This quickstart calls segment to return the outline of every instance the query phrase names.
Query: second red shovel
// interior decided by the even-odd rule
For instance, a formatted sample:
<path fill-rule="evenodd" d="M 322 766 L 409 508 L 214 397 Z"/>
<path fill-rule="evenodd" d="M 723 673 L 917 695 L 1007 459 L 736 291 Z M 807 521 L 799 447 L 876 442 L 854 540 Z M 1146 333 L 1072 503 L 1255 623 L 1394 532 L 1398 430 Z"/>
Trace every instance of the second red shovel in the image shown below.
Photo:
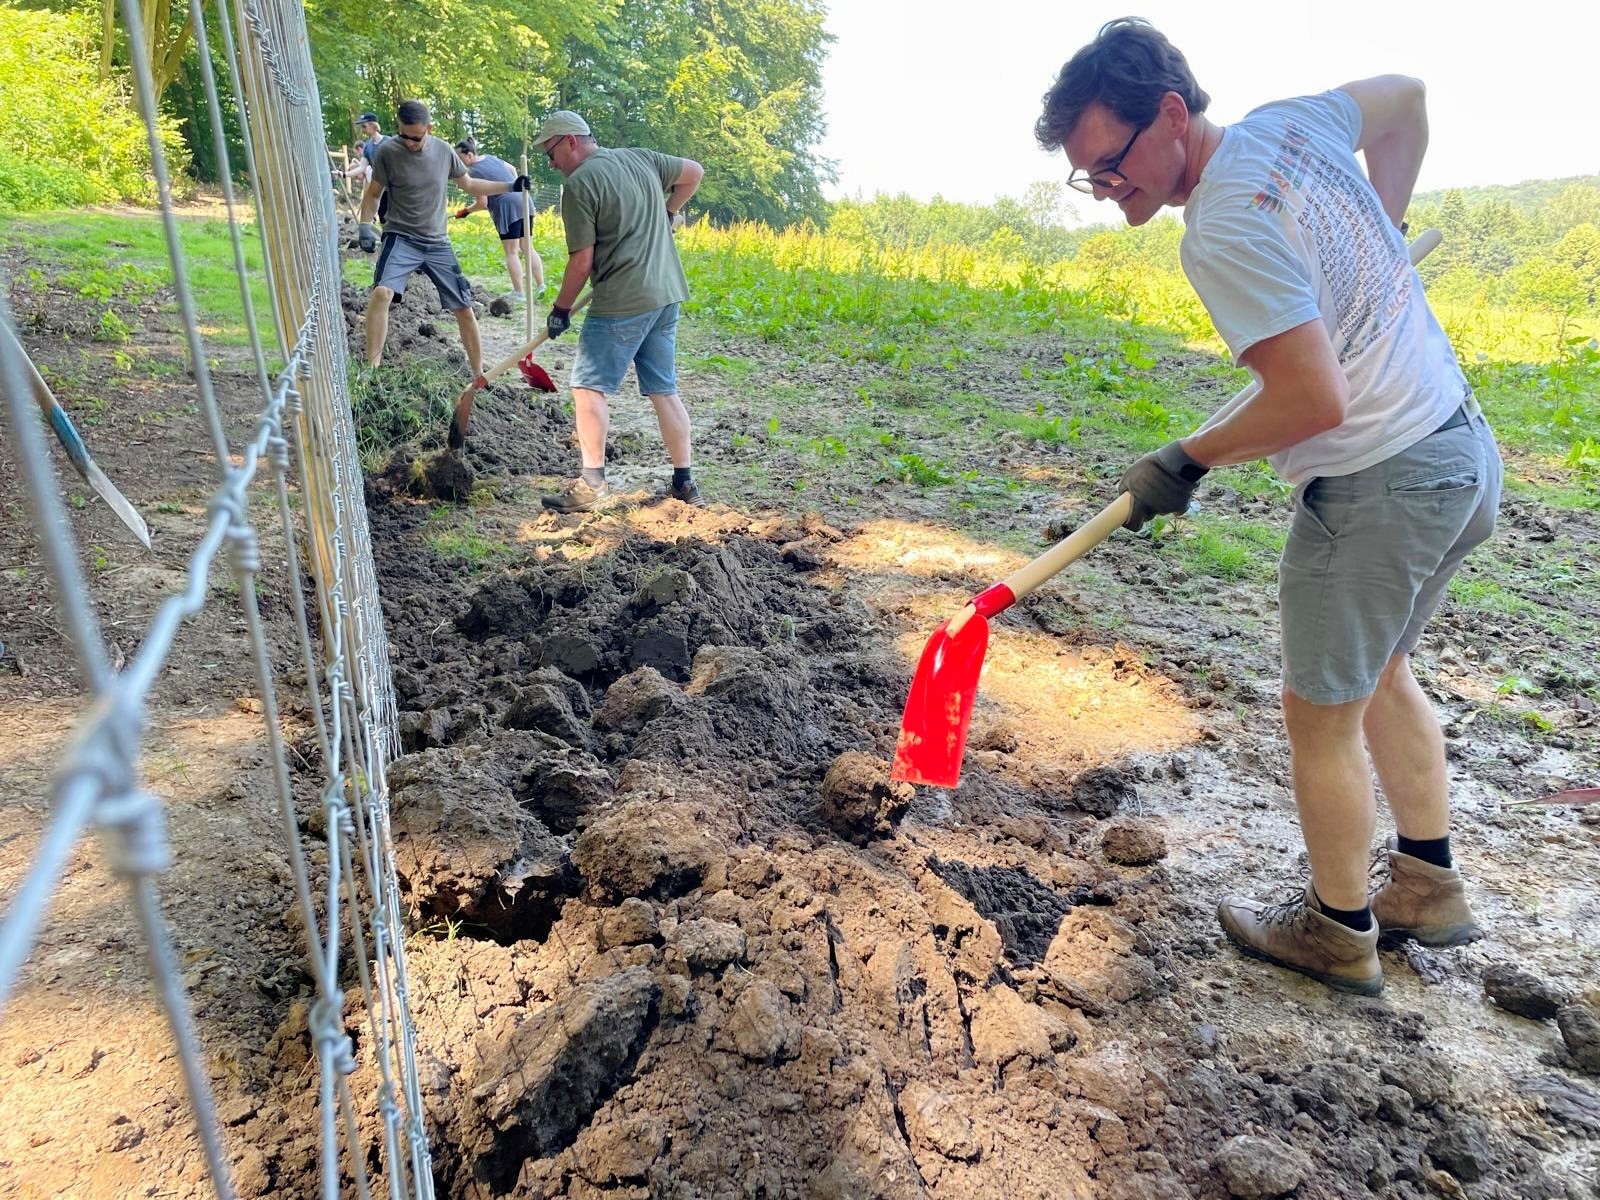
<path fill-rule="evenodd" d="M 977 688 L 988 645 L 988 619 L 1004 611 L 1093 548 L 1128 519 L 1133 498 L 1125 492 L 1091 520 L 1001 582 L 984 590 L 932 635 L 923 652 L 911 684 L 890 775 L 896 780 L 952 788 L 958 783 Z"/>

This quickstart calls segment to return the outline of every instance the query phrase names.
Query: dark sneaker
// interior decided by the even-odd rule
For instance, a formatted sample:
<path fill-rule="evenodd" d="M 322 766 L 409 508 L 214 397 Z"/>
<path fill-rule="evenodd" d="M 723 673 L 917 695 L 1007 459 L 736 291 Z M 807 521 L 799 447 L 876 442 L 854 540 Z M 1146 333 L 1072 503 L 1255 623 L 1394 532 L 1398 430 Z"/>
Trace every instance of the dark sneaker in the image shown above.
<path fill-rule="evenodd" d="M 704 501 L 696 483 L 692 479 L 681 485 L 673 484 L 669 487 L 669 493 L 670 498 L 692 506 L 703 506 Z"/>
<path fill-rule="evenodd" d="M 1387 848 L 1388 880 L 1371 896 L 1371 908 L 1385 944 L 1411 939 L 1430 947 L 1459 946 L 1484 936 L 1468 905 L 1461 875 L 1457 868 L 1442 868 L 1397 850 L 1398 839 L 1390 837 Z"/>
<path fill-rule="evenodd" d="M 581 476 L 569 482 L 558 494 L 542 496 L 541 501 L 544 507 L 563 513 L 586 512 L 604 506 L 615 495 L 608 482 L 603 482 L 597 487 L 590 485 Z"/>
<path fill-rule="evenodd" d="M 1322 914 L 1309 884 L 1303 896 L 1282 904 L 1267 904 L 1251 899 L 1225 897 L 1218 906 L 1219 919 L 1227 936 L 1247 953 L 1301 973 L 1338 990 L 1366 995 L 1378 995 L 1384 983 L 1377 951 L 1379 928 L 1376 918 L 1368 932 L 1355 931 Z"/>

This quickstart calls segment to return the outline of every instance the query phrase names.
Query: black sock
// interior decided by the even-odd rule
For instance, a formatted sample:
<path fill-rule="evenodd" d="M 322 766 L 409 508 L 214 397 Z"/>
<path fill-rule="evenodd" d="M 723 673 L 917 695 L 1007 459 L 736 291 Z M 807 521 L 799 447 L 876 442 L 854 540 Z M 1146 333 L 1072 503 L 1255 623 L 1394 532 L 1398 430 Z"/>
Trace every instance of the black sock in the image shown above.
<path fill-rule="evenodd" d="M 1357 932 L 1366 932 L 1372 928 L 1372 919 L 1370 907 L 1366 906 L 1356 910 L 1345 910 L 1335 909 L 1327 905 L 1317 896 L 1317 903 L 1322 913 L 1331 919 Z"/>
<path fill-rule="evenodd" d="M 672 487 L 681 488 L 689 484 L 692 480 L 690 467 L 673 467 L 672 483 Z"/>
<path fill-rule="evenodd" d="M 581 479 L 592 487 L 597 488 L 605 483 L 606 479 L 604 466 L 596 468 L 581 467 Z"/>
<path fill-rule="evenodd" d="M 1439 838 L 1415 840 L 1401 836 L 1397 837 L 1397 851 L 1442 868 L 1451 868 L 1453 864 L 1449 843 L 1449 835 Z"/>

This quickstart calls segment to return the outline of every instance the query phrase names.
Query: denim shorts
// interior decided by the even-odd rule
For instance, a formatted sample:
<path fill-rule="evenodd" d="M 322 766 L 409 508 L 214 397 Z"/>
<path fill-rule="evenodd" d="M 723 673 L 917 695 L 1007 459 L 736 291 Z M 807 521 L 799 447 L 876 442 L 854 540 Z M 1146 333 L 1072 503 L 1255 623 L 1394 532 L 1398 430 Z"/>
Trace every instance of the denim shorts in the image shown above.
<path fill-rule="evenodd" d="M 451 313 L 472 307 L 470 284 L 462 272 L 450 243 L 422 243 L 396 232 L 384 232 L 374 271 L 374 287 L 386 287 L 401 297 L 412 273 L 421 270 L 435 284 L 443 310 Z"/>
<path fill-rule="evenodd" d="M 675 364 L 675 341 L 680 307 L 677 302 L 649 312 L 628 316 L 588 316 L 583 320 L 575 363 L 570 376 L 570 386 L 610 394 L 618 392 L 630 362 L 634 365 L 642 395 L 672 394 L 677 391 Z"/>
<path fill-rule="evenodd" d="M 1391 656 L 1412 653 L 1466 555 L 1489 537 L 1494 527 L 1502 489 L 1502 465 L 1493 433 L 1471 400 L 1438 430 L 1385 461 L 1350 475 L 1315 478 L 1300 491 L 1280 565 L 1279 588 L 1284 687 L 1315 704 L 1338 704 L 1371 696 Z"/>

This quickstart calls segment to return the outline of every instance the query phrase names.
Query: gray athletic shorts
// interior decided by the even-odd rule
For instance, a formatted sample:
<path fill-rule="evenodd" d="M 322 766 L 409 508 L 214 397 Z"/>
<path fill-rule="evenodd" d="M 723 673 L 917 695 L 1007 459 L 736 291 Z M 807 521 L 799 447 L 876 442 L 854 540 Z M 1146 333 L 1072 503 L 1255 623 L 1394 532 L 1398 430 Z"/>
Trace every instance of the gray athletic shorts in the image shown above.
<path fill-rule="evenodd" d="M 1316 704 L 1342 703 L 1371 696 L 1390 657 L 1413 652 L 1464 557 L 1492 534 L 1501 495 L 1502 465 L 1493 433 L 1470 398 L 1440 429 L 1387 460 L 1351 475 L 1315 478 L 1300 493 L 1280 563 L 1279 586 L 1284 686 L 1301 698 Z"/>
<path fill-rule="evenodd" d="M 443 310 L 449 313 L 472 307 L 471 286 L 461 270 L 450 243 L 422 243 L 396 232 L 385 232 L 374 270 L 374 287 L 386 287 L 401 297 L 412 273 L 421 270 L 435 284 Z"/>

